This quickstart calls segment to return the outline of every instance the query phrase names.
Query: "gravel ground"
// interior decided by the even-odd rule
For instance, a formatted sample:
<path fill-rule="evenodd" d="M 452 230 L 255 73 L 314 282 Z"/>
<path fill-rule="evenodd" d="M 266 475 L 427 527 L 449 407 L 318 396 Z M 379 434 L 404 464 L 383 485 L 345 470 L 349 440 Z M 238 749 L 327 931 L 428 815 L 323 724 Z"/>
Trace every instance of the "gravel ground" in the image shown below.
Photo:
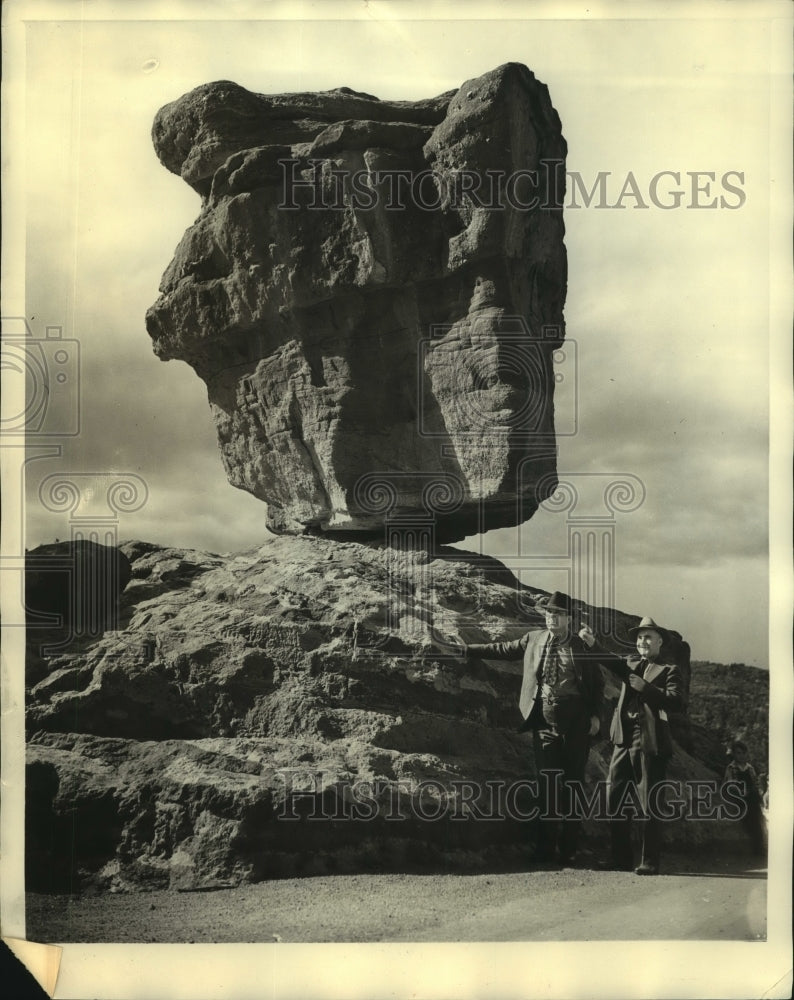
<path fill-rule="evenodd" d="M 526 871 L 468 874 L 359 874 L 283 879 L 210 892 L 152 892 L 79 897 L 65 894 L 27 894 L 27 938 L 45 942 L 309 942 L 708 939 L 761 940 L 766 934 L 766 871 L 744 857 L 704 859 L 672 855 L 665 858 L 661 877 L 641 878 L 632 873 L 595 871 L 591 868 L 549 868 Z"/>

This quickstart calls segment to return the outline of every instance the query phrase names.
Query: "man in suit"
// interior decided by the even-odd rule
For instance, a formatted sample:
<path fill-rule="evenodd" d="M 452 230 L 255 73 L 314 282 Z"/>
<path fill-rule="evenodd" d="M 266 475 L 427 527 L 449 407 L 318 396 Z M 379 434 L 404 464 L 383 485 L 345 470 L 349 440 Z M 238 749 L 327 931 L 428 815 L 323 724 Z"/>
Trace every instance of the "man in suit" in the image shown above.
<path fill-rule="evenodd" d="M 663 655 L 663 646 L 670 636 L 652 618 L 646 617 L 628 633 L 636 638 L 637 654 L 624 659 L 609 653 L 599 647 L 592 632 L 586 626 L 578 633 L 584 643 L 597 653 L 599 662 L 617 674 L 623 681 L 610 732 L 614 747 L 608 774 L 608 800 L 611 840 L 611 858 L 600 866 L 610 870 L 633 870 L 640 875 L 656 875 L 659 871 L 661 843 L 661 821 L 658 815 L 658 792 L 654 790 L 665 778 L 667 763 L 673 754 L 667 713 L 684 710 L 684 685 L 679 668 L 670 658 Z M 641 863 L 635 869 L 631 839 L 631 810 L 627 794 L 634 790 L 644 815 Z"/>
<path fill-rule="evenodd" d="M 595 659 L 580 638 L 571 634 L 571 598 L 557 591 L 547 598 L 537 598 L 535 607 L 545 615 L 546 628 L 530 631 L 513 641 L 465 645 L 465 653 L 486 659 L 523 660 L 523 677 L 518 706 L 524 719 L 521 731 L 532 730 L 541 791 L 541 813 L 538 838 L 533 857 L 542 862 L 553 862 L 556 849 L 563 864 L 573 864 L 576 854 L 580 821 L 571 815 L 570 782 L 583 783 L 591 738 L 598 734 L 603 697 L 603 678 Z M 564 815 L 561 832 L 557 818 Z M 562 772 L 561 778 L 550 772 Z"/>

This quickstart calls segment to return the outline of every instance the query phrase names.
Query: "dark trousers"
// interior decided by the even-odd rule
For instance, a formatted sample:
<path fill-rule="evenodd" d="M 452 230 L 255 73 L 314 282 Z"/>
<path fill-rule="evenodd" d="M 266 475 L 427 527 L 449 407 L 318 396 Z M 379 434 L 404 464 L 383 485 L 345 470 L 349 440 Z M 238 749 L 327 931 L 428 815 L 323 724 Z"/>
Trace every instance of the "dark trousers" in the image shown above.
<path fill-rule="evenodd" d="M 552 859 L 557 847 L 561 858 L 572 858 L 576 851 L 581 822 L 572 815 L 570 783 L 575 782 L 583 784 L 586 764 L 590 747 L 589 718 L 583 707 L 567 724 L 563 732 L 552 726 L 536 730 L 534 736 L 535 755 L 539 778 L 540 810 L 536 855 Z"/>
<path fill-rule="evenodd" d="M 608 809 L 612 819 L 610 825 L 612 861 L 619 866 L 633 867 L 634 861 L 631 840 L 631 824 L 637 801 L 644 815 L 642 835 L 642 861 L 658 868 L 661 850 L 661 821 L 649 808 L 649 798 L 653 801 L 652 791 L 665 777 L 668 758 L 653 754 L 647 754 L 641 750 L 639 725 L 634 725 L 632 732 L 631 745 L 614 747 L 608 774 Z M 627 795 L 627 786 L 633 785 L 637 795 Z M 616 815 L 622 802 L 626 816 Z"/>

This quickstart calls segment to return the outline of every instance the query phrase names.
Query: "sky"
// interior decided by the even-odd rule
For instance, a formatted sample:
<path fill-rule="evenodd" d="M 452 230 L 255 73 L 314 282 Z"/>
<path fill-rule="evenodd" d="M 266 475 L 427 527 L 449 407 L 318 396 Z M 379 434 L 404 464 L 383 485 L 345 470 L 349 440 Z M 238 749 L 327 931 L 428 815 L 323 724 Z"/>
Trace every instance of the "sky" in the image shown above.
<path fill-rule="evenodd" d="M 570 353 L 556 396 L 560 475 L 580 488 L 580 506 L 572 511 L 541 510 L 527 525 L 466 540 L 461 546 L 498 556 L 528 585 L 582 594 L 568 575 L 567 535 L 579 516 L 615 533 L 614 606 L 652 617 L 687 637 L 695 659 L 771 667 L 770 735 L 778 752 L 770 772 L 777 817 L 770 846 L 785 876 L 769 880 L 769 936 L 759 962 L 726 942 L 677 941 L 675 970 L 658 977 L 659 989 L 688 996 L 782 995 L 790 962 L 790 809 L 791 544 L 790 133 L 791 6 L 785 2 L 533 3 L 271 3 L 251 0 L 6 1 L 3 11 L 3 233 L 2 570 L 23 565 L 23 547 L 70 536 L 68 517 L 46 508 L 39 489 L 61 478 L 96 485 L 134 475 L 144 491 L 112 527 L 117 536 L 228 553 L 257 546 L 265 539 L 264 505 L 228 484 L 221 466 L 204 386 L 185 363 L 156 360 L 143 321 L 176 245 L 199 211 L 199 196 L 159 164 L 149 134 L 156 110 L 202 83 L 227 78 L 261 94 L 349 87 L 391 100 L 439 95 L 507 61 L 523 62 L 548 86 L 568 144 L 568 165 L 590 188 L 601 171 L 610 172 L 610 204 L 630 171 L 643 194 L 660 171 L 741 172 L 743 200 L 739 208 L 664 208 L 570 208 L 564 212 L 570 276 L 565 314 Z M 373 997 L 372 981 L 389 968 L 381 995 L 466 996 L 524 996 L 530 943 L 424 950 L 407 943 L 394 963 L 379 945 L 365 954 L 335 945 L 340 967 L 329 974 L 328 956 L 297 963 L 255 945 L 234 945 L 231 953 L 125 946 L 121 950 L 67 945 L 58 980 L 58 996 L 159 997 L 165 993 L 224 997 L 242 976 L 255 996 L 265 981 L 276 995 L 310 995 L 303 983 L 317 969 L 326 988 Z M 11 816 L 22 816 L 24 741 L 21 630 L 3 628 L 3 913 L 5 933 L 24 938 L 20 853 L 8 850 Z M 54 422 L 22 452 L 15 434 L 13 339 L 24 319 L 51 367 L 63 349 L 69 376 L 47 412 Z M 550 997 L 585 975 L 592 996 L 654 991 L 653 975 L 639 987 L 610 943 L 545 943 L 556 975 L 541 978 Z M 601 523 L 605 484 L 634 482 L 642 503 Z M 662 951 L 633 943 L 637 969 L 656 969 Z M 2 573 L 4 625 L 11 574 Z M 104 513 L 88 499 L 77 513 Z M 25 490 L 24 522 L 14 502 Z"/>
<path fill-rule="evenodd" d="M 222 468 L 204 386 L 185 363 L 156 360 L 143 321 L 174 248 L 199 211 L 199 195 L 158 163 L 149 134 L 156 110 L 201 83 L 228 78 L 260 94 L 349 87 L 390 99 L 418 99 L 442 93 L 507 61 L 523 62 L 548 86 L 568 144 L 568 170 L 579 174 L 588 189 L 607 171 L 607 205 L 614 205 L 630 172 L 648 208 L 627 196 L 622 207 L 570 207 L 564 213 L 570 278 L 565 313 L 571 351 L 557 395 L 560 475 L 597 489 L 575 515 L 603 516 L 602 485 L 629 475 L 645 495 L 638 509 L 613 515 L 615 606 L 676 629 L 691 642 L 693 659 L 768 665 L 769 519 L 769 397 L 778 372 L 770 368 L 770 232 L 781 178 L 770 152 L 773 25 L 740 2 L 732 19 L 508 19 L 473 19 L 477 8 L 458 4 L 458 20 L 396 20 L 355 9 L 355 20 L 183 20 L 187 5 L 172 5 L 173 20 L 49 20 L 30 21 L 26 30 L 26 165 L 24 314 L 36 339 L 53 326 L 79 347 L 79 378 L 67 404 L 79 407 L 79 434 L 59 439 L 60 455 L 29 461 L 26 479 L 27 547 L 70 535 L 66 516 L 46 509 L 38 490 L 52 474 L 135 474 L 146 484 L 146 503 L 119 518 L 118 536 L 228 553 L 258 545 L 266 537 L 264 504 L 229 485 Z M 541 510 L 529 523 L 466 540 L 461 546 L 498 556 L 531 586 L 577 591 L 568 572 L 567 533 L 573 514 Z M 681 207 L 666 209 L 650 203 L 649 184 L 663 170 L 681 175 Z M 727 196 L 723 207 L 694 208 L 689 172 L 714 172 L 713 190 L 699 201 Z M 740 196 L 721 186 L 728 171 Z"/>

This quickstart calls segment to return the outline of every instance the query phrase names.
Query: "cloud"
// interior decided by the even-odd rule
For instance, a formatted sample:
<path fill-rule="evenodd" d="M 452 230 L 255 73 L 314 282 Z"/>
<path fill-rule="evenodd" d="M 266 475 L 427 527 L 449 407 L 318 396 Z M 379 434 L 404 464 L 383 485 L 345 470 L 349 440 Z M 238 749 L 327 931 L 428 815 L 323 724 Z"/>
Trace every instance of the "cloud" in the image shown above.
<path fill-rule="evenodd" d="M 279 22 L 162 24 L 155 22 L 31 24 L 28 29 L 28 311 L 37 332 L 54 323 L 81 343 L 83 433 L 63 444 L 63 470 L 135 471 L 151 488 L 147 506 L 118 525 L 123 534 L 226 551 L 255 544 L 263 537 L 264 505 L 227 484 L 202 383 L 186 365 L 154 359 L 143 321 L 174 248 L 201 208 L 197 195 L 159 164 L 151 146 L 150 129 L 155 110 L 203 81 L 230 78 L 258 92 L 325 89 L 343 84 L 391 99 L 431 97 L 510 59 L 526 62 L 549 87 L 569 145 L 568 169 L 580 171 L 589 188 L 600 170 L 612 170 L 610 193 L 632 170 L 643 190 L 658 170 L 699 171 L 744 170 L 747 203 L 738 211 L 580 209 L 564 214 L 570 269 L 566 313 L 568 337 L 577 342 L 579 434 L 558 440 L 562 472 L 631 473 L 643 481 L 647 495 L 640 509 L 616 518 L 620 581 L 632 581 L 631 600 L 654 606 L 664 590 L 649 566 L 690 606 L 697 604 L 706 582 L 724 598 L 715 613 L 732 626 L 738 614 L 737 566 L 760 578 L 767 538 L 767 213 L 768 141 L 767 94 L 766 37 L 755 22 L 713 24 L 707 39 L 682 22 L 644 23 L 512 22 L 509 38 L 500 22 L 423 22 L 421 31 L 384 23 Z M 519 531 L 492 532 L 479 541 L 487 552 L 562 550 L 566 524 L 544 512 Z M 29 467 L 30 533 L 51 537 L 56 517 L 36 505 L 37 486 L 53 462 Z M 571 406 L 562 386 L 557 407 Z M 339 57 L 355 50 L 354 63 Z"/>

